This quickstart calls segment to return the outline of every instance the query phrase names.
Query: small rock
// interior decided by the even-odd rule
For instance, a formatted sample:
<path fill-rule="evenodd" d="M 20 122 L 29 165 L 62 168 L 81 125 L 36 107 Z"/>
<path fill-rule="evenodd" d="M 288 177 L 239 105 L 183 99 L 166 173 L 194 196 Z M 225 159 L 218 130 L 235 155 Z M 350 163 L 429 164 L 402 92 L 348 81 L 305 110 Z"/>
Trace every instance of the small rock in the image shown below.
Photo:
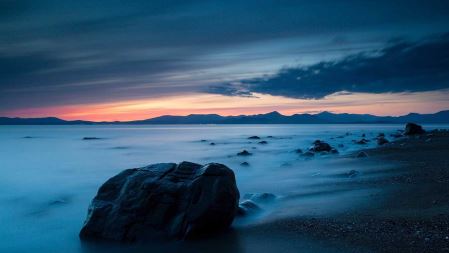
<path fill-rule="evenodd" d="M 250 200 L 246 200 L 239 204 L 239 205 L 237 213 L 238 216 L 244 216 L 249 215 L 262 211 L 262 210 L 257 204 Z"/>
<path fill-rule="evenodd" d="M 203 139 L 201 140 L 199 141 L 201 142 L 207 142 L 207 140 Z"/>
<path fill-rule="evenodd" d="M 347 175 L 348 177 L 352 178 L 358 176 L 360 173 L 356 170 L 352 170 L 348 172 Z"/>
<path fill-rule="evenodd" d="M 338 144 L 338 147 L 342 148 L 343 146 L 344 148 L 344 144 Z"/>
<path fill-rule="evenodd" d="M 309 148 L 309 151 L 316 152 L 330 151 L 332 148 L 329 144 L 320 140 L 316 140 L 315 142 L 314 140 L 313 146 Z"/>
<path fill-rule="evenodd" d="M 364 138 L 363 138 L 357 141 L 355 141 L 356 144 L 363 145 L 367 144 L 367 143 L 370 141 Z"/>
<path fill-rule="evenodd" d="M 215 142 L 212 142 L 208 145 L 212 145 L 212 146 L 217 144 L 213 143 Z"/>
<path fill-rule="evenodd" d="M 315 154 L 313 152 L 309 151 L 308 151 L 304 153 L 303 152 L 302 156 L 307 157 L 314 157 Z"/>
<path fill-rule="evenodd" d="M 362 151 L 357 154 L 357 158 L 361 158 L 368 157 L 368 154 L 366 152 Z"/>
<path fill-rule="evenodd" d="M 85 137 L 81 140 L 99 140 L 103 138 L 93 137 Z"/>
<path fill-rule="evenodd" d="M 382 137 L 378 137 L 377 140 L 377 144 L 379 145 L 383 145 L 389 143 L 389 142 L 386 138 L 381 136 Z"/>
<path fill-rule="evenodd" d="M 264 145 L 269 143 L 266 141 L 261 141 L 257 143 Z"/>
<path fill-rule="evenodd" d="M 333 148 L 330 150 L 331 155 L 332 154 L 339 154 L 339 151 L 337 149 Z"/>
<path fill-rule="evenodd" d="M 251 153 L 246 150 L 242 150 L 242 151 L 236 154 L 239 156 L 249 156 L 253 154 Z"/>
<path fill-rule="evenodd" d="M 271 136 L 267 136 L 267 138 L 274 138 L 274 137 L 270 135 Z"/>
<path fill-rule="evenodd" d="M 30 139 L 34 137 L 30 136 L 25 136 L 22 138 L 26 139 Z"/>
<path fill-rule="evenodd" d="M 302 149 L 297 149 L 296 148 L 295 153 L 300 154 L 304 153 L 303 152 Z"/>
<path fill-rule="evenodd" d="M 258 136 L 251 136 L 249 137 L 247 138 L 249 139 L 262 139 Z"/>
<path fill-rule="evenodd" d="M 239 165 L 247 167 L 251 165 L 247 162 L 243 162 Z"/>

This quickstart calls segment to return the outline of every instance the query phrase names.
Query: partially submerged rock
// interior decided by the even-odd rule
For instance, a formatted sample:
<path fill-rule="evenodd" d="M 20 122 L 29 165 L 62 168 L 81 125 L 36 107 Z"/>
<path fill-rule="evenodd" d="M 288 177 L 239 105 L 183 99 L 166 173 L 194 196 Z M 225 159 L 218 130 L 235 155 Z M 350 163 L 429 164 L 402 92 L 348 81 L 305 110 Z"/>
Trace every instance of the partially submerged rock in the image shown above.
<path fill-rule="evenodd" d="M 353 141 L 357 144 L 362 145 L 368 144 L 367 143 L 370 141 L 364 138 L 361 139 L 357 141 Z"/>
<path fill-rule="evenodd" d="M 264 145 L 269 143 L 266 141 L 261 141 L 257 143 Z"/>
<path fill-rule="evenodd" d="M 303 152 L 302 156 L 307 157 L 314 157 L 315 155 L 315 153 L 311 151 L 308 151 L 304 153 Z"/>
<path fill-rule="evenodd" d="M 389 143 L 389 142 L 385 137 L 381 136 L 377 138 L 377 144 L 379 145 L 383 145 Z"/>
<path fill-rule="evenodd" d="M 253 201 L 257 203 L 264 203 L 273 201 L 276 199 L 276 195 L 275 195 L 271 193 L 248 193 L 244 195 L 243 199 L 249 200 Z"/>
<path fill-rule="evenodd" d="M 250 166 L 251 165 L 247 162 L 243 162 L 241 163 L 240 164 L 240 165 L 246 167 Z"/>
<path fill-rule="evenodd" d="M 236 154 L 239 156 L 249 156 L 253 154 L 251 153 L 246 150 L 242 150 L 242 151 Z"/>
<path fill-rule="evenodd" d="M 245 216 L 249 215 L 262 211 L 262 210 L 257 204 L 250 200 L 246 200 L 239 204 L 237 215 L 241 216 Z"/>
<path fill-rule="evenodd" d="M 300 150 L 299 148 L 295 150 L 295 153 L 300 154 L 304 153 L 303 152 L 301 148 Z"/>
<path fill-rule="evenodd" d="M 247 138 L 249 139 L 262 139 L 258 136 L 251 136 L 249 137 Z"/>
<path fill-rule="evenodd" d="M 99 140 L 103 138 L 95 137 L 83 137 L 82 141 L 83 140 Z"/>
<path fill-rule="evenodd" d="M 423 134 L 425 133 L 424 129 L 420 125 L 413 123 L 407 123 L 405 128 L 404 135 L 418 135 Z"/>
<path fill-rule="evenodd" d="M 187 162 L 183 162 L 179 164 L 169 163 L 155 164 L 140 168 L 125 170 L 110 179 L 102 185 L 89 207 L 87 218 L 80 232 L 81 239 L 104 239 L 118 241 L 132 241 L 150 238 L 188 238 L 205 233 L 217 232 L 227 229 L 232 222 L 238 210 L 239 192 L 237 188 L 233 171 L 224 165 L 215 163 L 203 165 Z"/>
<path fill-rule="evenodd" d="M 309 151 L 316 152 L 320 152 L 327 151 L 327 152 L 331 151 L 332 147 L 327 143 L 320 140 L 316 140 L 315 142 L 314 140 L 313 146 L 309 148 Z"/>
<path fill-rule="evenodd" d="M 348 177 L 352 178 L 357 176 L 361 173 L 356 170 L 352 170 L 348 172 L 347 175 Z"/>
<path fill-rule="evenodd" d="M 366 152 L 362 151 L 358 153 L 356 157 L 359 158 L 369 157 L 368 156 L 368 154 Z"/>

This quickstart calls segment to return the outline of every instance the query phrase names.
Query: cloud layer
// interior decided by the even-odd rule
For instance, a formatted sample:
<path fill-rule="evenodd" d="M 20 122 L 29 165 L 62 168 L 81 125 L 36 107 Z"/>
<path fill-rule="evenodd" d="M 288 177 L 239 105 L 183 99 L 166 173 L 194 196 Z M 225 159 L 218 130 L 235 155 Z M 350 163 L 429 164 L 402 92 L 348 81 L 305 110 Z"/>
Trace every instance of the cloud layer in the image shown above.
<path fill-rule="evenodd" d="M 381 50 L 365 52 L 347 56 L 335 61 L 326 61 L 311 65 L 283 69 L 274 75 L 261 78 L 248 79 L 238 82 L 224 84 L 210 87 L 210 92 L 234 96 L 250 96 L 252 92 L 296 98 L 319 99 L 331 94 L 344 91 L 351 92 L 383 93 L 390 92 L 411 92 L 428 91 L 449 88 L 449 34 L 439 37 L 413 43 L 407 42 L 397 42 L 391 43 Z"/>

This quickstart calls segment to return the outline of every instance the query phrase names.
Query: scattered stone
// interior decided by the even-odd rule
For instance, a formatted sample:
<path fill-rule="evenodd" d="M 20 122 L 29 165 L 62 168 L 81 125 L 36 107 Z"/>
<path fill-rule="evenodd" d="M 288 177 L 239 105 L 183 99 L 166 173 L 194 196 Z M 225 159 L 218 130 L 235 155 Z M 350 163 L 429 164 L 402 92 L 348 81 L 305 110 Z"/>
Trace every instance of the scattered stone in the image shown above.
<path fill-rule="evenodd" d="M 366 134 L 364 133 L 360 136 L 363 138 L 367 137 L 366 136 Z"/>
<path fill-rule="evenodd" d="M 404 136 L 402 134 L 398 132 L 399 133 L 390 134 L 390 136 L 394 138 L 399 138 Z"/>
<path fill-rule="evenodd" d="M 355 141 L 356 144 L 363 145 L 367 144 L 367 143 L 370 141 L 364 138 L 363 138 L 357 141 Z"/>
<path fill-rule="evenodd" d="M 417 135 L 424 134 L 425 132 L 422 127 L 422 126 L 419 125 L 414 123 L 407 123 L 405 128 L 404 135 Z"/>
<path fill-rule="evenodd" d="M 356 170 L 352 170 L 348 172 L 347 175 L 348 177 L 352 178 L 358 176 L 360 173 Z"/>
<path fill-rule="evenodd" d="M 247 138 L 249 139 L 262 139 L 258 136 L 251 136 L 249 137 Z"/>
<path fill-rule="evenodd" d="M 81 239 L 102 239 L 127 242 L 156 238 L 168 238 L 187 239 L 200 235 L 223 231 L 230 226 L 238 210 L 239 192 L 236 185 L 235 176 L 232 170 L 222 164 L 214 163 L 203 165 L 187 162 L 183 162 L 179 164 L 169 163 L 155 164 L 140 168 L 124 170 L 104 183 L 93 200 L 89 208 L 87 218 L 80 232 Z"/>
<path fill-rule="evenodd" d="M 300 154 L 304 153 L 303 152 L 301 148 L 300 150 L 299 148 L 295 150 L 295 153 Z"/>
<path fill-rule="evenodd" d="M 381 136 L 382 137 L 378 137 L 377 140 L 377 144 L 379 145 L 383 145 L 389 143 L 389 142 L 386 138 Z"/>
<path fill-rule="evenodd" d="M 201 142 L 207 142 L 207 140 L 203 139 L 201 140 L 199 141 Z"/>
<path fill-rule="evenodd" d="M 264 145 L 269 143 L 266 141 L 261 141 L 257 143 Z"/>
<path fill-rule="evenodd" d="M 274 201 L 276 199 L 276 195 L 275 195 L 271 193 L 248 193 L 244 195 L 243 199 L 249 200 L 253 201 L 257 203 L 261 203 Z"/>
<path fill-rule="evenodd" d="M 85 137 L 81 140 L 99 140 L 103 138 L 95 137 Z"/>
<path fill-rule="evenodd" d="M 212 146 L 217 144 L 213 143 L 215 142 L 212 142 L 208 145 L 212 145 Z"/>
<path fill-rule="evenodd" d="M 361 158 L 368 157 L 368 154 L 366 152 L 362 151 L 357 154 L 357 158 Z"/>
<path fill-rule="evenodd" d="M 246 167 L 250 166 L 251 165 L 247 162 L 243 162 L 239 165 Z"/>
<path fill-rule="evenodd" d="M 239 204 L 239 205 L 237 213 L 238 216 L 245 216 L 257 213 L 261 211 L 263 210 L 257 205 L 257 204 L 250 200 L 246 200 Z"/>
<path fill-rule="evenodd" d="M 320 140 L 316 140 L 315 142 L 314 140 L 313 146 L 309 148 L 309 151 L 316 152 L 330 151 L 332 148 L 329 144 Z"/>
<path fill-rule="evenodd" d="M 310 151 L 308 151 L 304 153 L 303 152 L 302 156 L 307 157 L 314 157 L 315 155 L 315 153 Z"/>
<path fill-rule="evenodd" d="M 236 154 L 239 156 L 249 156 L 253 154 L 251 153 L 246 150 L 242 150 L 242 151 Z"/>
<path fill-rule="evenodd" d="M 271 136 L 267 136 L 267 138 L 274 138 L 274 137 L 270 135 Z"/>
<path fill-rule="evenodd" d="M 331 155 L 332 154 L 339 154 L 339 151 L 337 149 L 333 148 L 330 150 Z"/>

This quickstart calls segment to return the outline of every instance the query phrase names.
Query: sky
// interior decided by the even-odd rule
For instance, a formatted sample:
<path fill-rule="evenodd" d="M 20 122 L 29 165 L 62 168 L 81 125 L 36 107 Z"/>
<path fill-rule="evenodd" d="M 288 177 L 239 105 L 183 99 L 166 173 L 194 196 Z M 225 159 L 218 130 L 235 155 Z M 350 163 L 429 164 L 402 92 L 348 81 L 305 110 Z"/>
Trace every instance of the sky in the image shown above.
<path fill-rule="evenodd" d="M 88 1 L 76 0 L 42 1 L 0 0 L 0 116 L 17 117 L 35 117 L 56 116 L 64 119 L 105 120 L 129 120 L 150 118 L 162 115 L 186 115 L 194 113 L 217 113 L 223 115 L 255 114 L 276 111 L 289 115 L 296 113 L 314 113 L 322 111 L 357 113 L 369 113 L 379 115 L 403 115 L 411 112 L 430 113 L 449 109 L 449 4 L 448 0 L 406 1 L 368 1 L 350 0 L 281 1 L 277 0 L 213 1 L 160 0 L 144 1 Z"/>

